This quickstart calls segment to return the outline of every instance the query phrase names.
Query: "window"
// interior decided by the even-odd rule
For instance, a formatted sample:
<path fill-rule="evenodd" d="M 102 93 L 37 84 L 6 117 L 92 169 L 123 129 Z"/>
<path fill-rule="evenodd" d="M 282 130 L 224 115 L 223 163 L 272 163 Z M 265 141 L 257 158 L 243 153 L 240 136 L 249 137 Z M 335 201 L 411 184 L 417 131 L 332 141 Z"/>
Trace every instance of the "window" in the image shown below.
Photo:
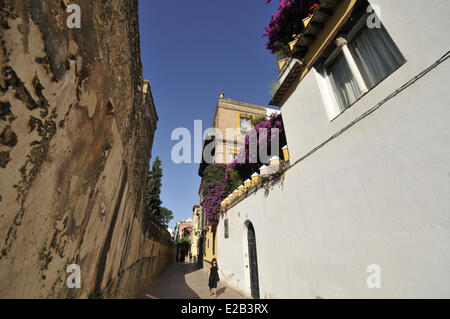
<path fill-rule="evenodd" d="M 336 39 L 337 48 L 328 58 L 324 63 L 324 67 L 321 71 L 323 77 L 327 83 L 322 84 L 322 88 L 328 91 L 332 91 L 331 98 L 324 98 L 326 103 L 333 103 L 336 110 L 332 110 L 333 107 L 327 106 L 327 110 L 331 119 L 343 111 L 354 103 L 363 95 L 395 71 L 400 66 L 405 62 L 405 59 L 383 25 L 378 28 L 368 28 L 365 22 L 367 18 L 365 14 L 345 38 Z"/>
<path fill-rule="evenodd" d="M 224 232 L 225 238 L 229 238 L 229 226 L 228 219 L 225 219 L 224 222 Z"/>
<path fill-rule="evenodd" d="M 396 45 L 383 26 L 380 28 L 366 28 L 356 37 L 350 46 L 351 51 L 356 63 L 369 90 L 373 88 L 377 84 L 383 80 L 397 69 L 405 60 Z"/>
<path fill-rule="evenodd" d="M 243 116 L 240 116 L 240 131 L 242 135 L 243 135 L 247 134 L 248 130 L 249 132 L 251 128 L 251 118 Z"/>
<path fill-rule="evenodd" d="M 347 107 L 354 103 L 360 96 L 360 92 L 355 78 L 352 74 L 350 69 L 348 65 L 342 52 L 341 52 L 335 60 L 327 69 L 327 75 L 333 90 L 334 95 L 338 105 L 341 112 Z"/>

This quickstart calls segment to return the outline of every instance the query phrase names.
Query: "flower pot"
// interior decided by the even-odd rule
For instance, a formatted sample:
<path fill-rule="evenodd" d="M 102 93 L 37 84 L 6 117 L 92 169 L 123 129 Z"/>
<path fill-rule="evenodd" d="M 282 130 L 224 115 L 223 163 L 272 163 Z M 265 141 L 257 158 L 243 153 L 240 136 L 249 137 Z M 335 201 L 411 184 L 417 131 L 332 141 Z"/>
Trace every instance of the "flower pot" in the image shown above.
<path fill-rule="evenodd" d="M 248 190 L 252 185 L 252 181 L 249 179 L 248 179 L 244 182 L 245 190 Z"/>
<path fill-rule="evenodd" d="M 289 43 L 290 48 L 291 52 L 293 50 L 295 46 L 298 41 L 299 37 L 296 38 L 296 39 L 290 42 Z"/>
<path fill-rule="evenodd" d="M 267 167 L 268 166 L 264 165 L 260 167 L 260 174 L 263 175 L 267 175 Z"/>
<path fill-rule="evenodd" d="M 289 151 L 287 145 L 282 148 L 284 159 L 286 162 L 289 161 Z"/>
<path fill-rule="evenodd" d="M 252 185 L 256 185 L 257 184 L 259 180 L 259 176 L 258 173 L 255 173 L 251 175 Z"/>
<path fill-rule="evenodd" d="M 285 58 L 276 62 L 278 62 L 279 69 L 281 70 L 285 64 L 288 58 Z"/>
<path fill-rule="evenodd" d="M 270 166 L 275 167 L 278 169 L 280 165 L 280 158 L 278 156 L 274 156 L 268 161 L 270 162 Z"/>

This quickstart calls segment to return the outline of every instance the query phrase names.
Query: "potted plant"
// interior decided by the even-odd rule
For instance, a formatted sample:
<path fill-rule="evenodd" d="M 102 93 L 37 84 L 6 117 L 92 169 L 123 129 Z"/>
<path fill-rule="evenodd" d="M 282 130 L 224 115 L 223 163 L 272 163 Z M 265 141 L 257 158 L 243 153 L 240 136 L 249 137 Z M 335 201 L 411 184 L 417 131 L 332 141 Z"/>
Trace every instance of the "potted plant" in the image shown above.
<path fill-rule="evenodd" d="M 293 41 L 289 42 L 289 46 L 291 51 L 293 50 L 300 37 L 300 35 L 293 34 L 292 36 L 294 39 Z"/>
<path fill-rule="evenodd" d="M 280 70 L 282 69 L 288 59 L 288 57 L 285 58 L 281 60 L 278 60 L 277 62 Z"/>
<path fill-rule="evenodd" d="M 306 28 L 310 21 L 312 17 L 312 16 L 317 9 L 319 5 L 320 4 L 314 3 L 309 9 L 310 12 L 307 17 L 302 20 L 303 22 L 304 28 Z"/>
<path fill-rule="evenodd" d="M 267 36 L 268 40 L 265 47 L 270 50 L 274 54 L 281 50 L 285 49 L 290 50 L 289 42 L 293 41 L 291 36 L 294 34 L 299 35 L 304 28 L 304 24 L 301 20 L 305 17 L 318 6 L 317 0 L 279 0 L 278 12 L 273 15 L 270 22 L 265 28 L 265 32 L 262 36 Z M 266 4 L 272 1 L 270 0 L 266 0 Z"/>

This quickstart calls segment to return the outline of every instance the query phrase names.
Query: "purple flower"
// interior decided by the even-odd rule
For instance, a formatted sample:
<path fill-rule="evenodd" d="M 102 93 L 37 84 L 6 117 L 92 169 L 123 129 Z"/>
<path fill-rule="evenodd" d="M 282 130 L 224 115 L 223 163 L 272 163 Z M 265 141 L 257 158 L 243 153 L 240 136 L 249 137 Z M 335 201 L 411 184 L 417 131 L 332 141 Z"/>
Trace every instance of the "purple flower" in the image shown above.
<path fill-rule="evenodd" d="M 283 45 L 287 45 L 292 39 L 292 34 L 299 34 L 303 29 L 302 19 L 306 17 L 310 11 L 310 8 L 319 1 L 317 0 L 279 0 L 278 12 L 273 15 L 268 26 L 265 27 L 265 32 L 262 37 L 267 36 L 269 39 L 265 47 L 275 53 L 281 49 Z M 266 3 L 270 3 L 272 0 L 266 0 Z"/>

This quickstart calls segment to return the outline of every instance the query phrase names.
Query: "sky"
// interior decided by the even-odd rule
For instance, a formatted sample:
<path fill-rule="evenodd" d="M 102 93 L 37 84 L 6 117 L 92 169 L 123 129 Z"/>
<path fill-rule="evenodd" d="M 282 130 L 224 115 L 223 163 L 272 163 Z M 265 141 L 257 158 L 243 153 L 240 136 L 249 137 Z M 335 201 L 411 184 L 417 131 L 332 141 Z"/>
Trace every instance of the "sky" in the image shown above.
<path fill-rule="evenodd" d="M 178 141 L 171 141 L 172 130 L 179 127 L 187 128 L 194 135 L 194 120 L 202 120 L 203 130 L 211 126 L 219 92 L 224 91 L 226 97 L 245 102 L 266 106 L 271 99 L 270 86 L 276 79 L 277 69 L 275 58 L 265 47 L 266 38 L 261 37 L 272 15 L 277 11 L 278 0 L 265 5 L 265 0 L 231 0 L 227 1 L 207 0 L 184 1 L 180 0 L 167 1 L 139 0 L 139 17 L 141 50 L 144 78 L 150 81 L 156 109 L 159 118 L 153 144 L 151 164 L 157 155 L 162 162 L 163 173 L 161 195 L 162 205 L 174 212 L 174 218 L 169 225 L 172 230 L 177 221 L 192 217 L 192 208 L 199 200 L 198 192 L 200 181 L 198 174 L 199 163 L 175 164 L 171 158 L 171 149 Z"/>

